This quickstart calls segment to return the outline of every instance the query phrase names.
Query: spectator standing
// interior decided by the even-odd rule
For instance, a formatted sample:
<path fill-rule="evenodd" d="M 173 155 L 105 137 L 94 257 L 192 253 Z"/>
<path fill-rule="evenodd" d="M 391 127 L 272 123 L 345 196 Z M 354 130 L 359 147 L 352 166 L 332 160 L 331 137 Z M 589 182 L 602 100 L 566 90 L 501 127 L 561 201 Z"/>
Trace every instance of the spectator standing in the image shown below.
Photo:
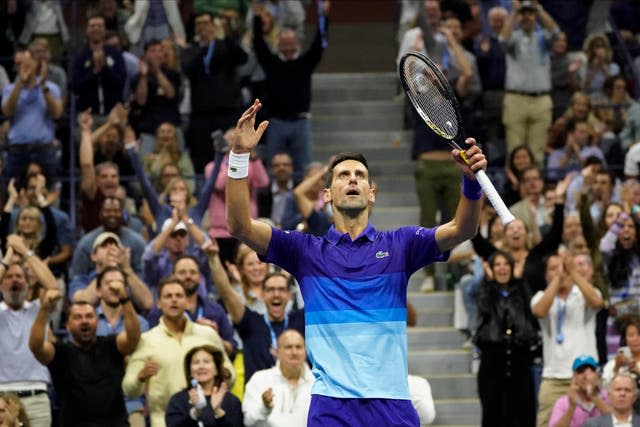
<path fill-rule="evenodd" d="M 142 270 L 142 257 L 145 245 L 144 241 L 140 235 L 132 229 L 124 225 L 123 213 L 124 207 L 123 200 L 110 197 L 104 199 L 99 214 L 100 225 L 82 236 L 75 247 L 70 269 L 70 275 L 72 278 L 78 275 L 88 274 L 92 269 L 92 262 L 91 255 L 95 247 L 93 246 L 98 236 L 104 232 L 110 232 L 117 236 L 120 242 L 122 242 L 121 246 L 127 248 L 130 253 L 130 260 L 133 271 L 137 274 L 141 274 Z"/>
<path fill-rule="evenodd" d="M 185 32 L 177 2 L 173 0 L 151 1 L 153 0 L 135 0 L 134 5 L 134 11 L 125 24 L 125 29 L 129 42 L 133 45 L 132 50 L 140 56 L 146 43 L 154 39 L 161 40 L 165 38 L 173 36 L 184 39 L 185 37 Z"/>
<path fill-rule="evenodd" d="M 531 312 L 538 318 L 543 340 L 543 359 L 544 363 L 538 401 L 537 427 L 547 426 L 556 400 L 563 395 L 570 386 L 572 374 L 570 361 L 583 354 L 597 354 L 595 331 L 595 317 L 597 311 L 602 305 L 601 294 L 576 271 L 574 261 L 568 253 L 562 256 L 554 255 L 549 257 L 546 266 L 546 278 L 547 286 L 544 291 L 538 291 L 531 300 Z"/>
<path fill-rule="evenodd" d="M 578 73 L 580 80 L 582 90 L 588 94 L 592 100 L 596 100 L 604 95 L 604 82 L 610 77 L 619 74 L 620 68 L 613 60 L 613 53 L 607 37 L 604 33 L 596 33 L 588 36 L 585 41 L 583 46 L 583 50 L 586 60 L 582 63 Z"/>
<path fill-rule="evenodd" d="M 35 359 L 28 346 L 29 334 L 38 312 L 40 304 L 38 300 L 31 302 L 27 301 L 28 291 L 25 269 L 21 264 L 10 262 L 13 253 L 20 256 L 31 253 L 25 259 L 25 263 L 29 264 L 40 281 L 48 289 L 57 289 L 57 284 L 54 277 L 39 257 L 26 249 L 17 239 L 16 250 L 12 246 L 0 263 L 2 303 L 0 301 L 0 351 L 2 358 L 0 365 L 0 392 L 11 392 L 20 397 L 33 427 L 50 427 L 52 420 L 47 385 L 52 381 L 46 367 Z"/>
<path fill-rule="evenodd" d="M 545 11 L 541 4 L 526 0 L 516 3 L 503 28 L 500 37 L 506 56 L 506 74 L 502 121 L 505 128 L 508 153 L 517 145 L 524 144 L 531 148 L 537 162 L 542 163 L 547 131 L 552 119 L 551 76 L 550 69 L 551 63 L 550 56 L 551 40 L 558 32 L 558 28 L 552 17 Z M 536 27 L 538 18 L 543 29 Z"/>
<path fill-rule="evenodd" d="M 167 164 L 172 164 L 178 167 L 179 173 L 187 182 L 191 193 L 195 192 L 195 175 L 192 161 L 188 153 L 181 148 L 180 138 L 181 130 L 170 122 L 163 122 L 157 128 L 155 135 L 152 139 L 153 145 L 150 152 L 144 158 L 144 168 L 147 175 L 156 183 L 161 173 L 162 168 Z M 145 144 L 141 138 L 140 156 L 143 152 L 142 146 Z"/>
<path fill-rule="evenodd" d="M 271 368 L 257 371 L 247 383 L 242 405 L 245 427 L 268 427 L 301 426 L 306 424 L 311 398 L 311 388 L 314 382 L 314 377 L 306 361 L 305 343 L 302 335 L 297 330 L 287 329 L 278 337 L 277 360 L 276 365 Z"/>
<path fill-rule="evenodd" d="M 118 289 L 121 282 L 125 287 L 125 289 L 129 286 L 125 272 L 118 267 L 112 266 L 106 266 L 96 278 L 96 293 L 99 299 L 98 305 L 96 309 L 98 320 L 96 335 L 103 336 L 116 335 L 125 330 L 125 319 L 123 306 L 120 301 Z M 125 399 L 125 404 L 127 411 L 129 424 L 133 427 L 145 427 L 143 409 L 144 411 L 144 402 L 140 399 Z M 140 332 L 143 333 L 149 329 L 149 325 L 145 318 L 138 314 L 137 316 L 140 327 Z"/>
<path fill-rule="evenodd" d="M 26 9 L 25 24 L 21 34 L 19 36 L 18 42 L 23 45 L 27 45 L 35 38 L 45 38 L 50 46 L 51 52 L 55 62 L 60 63 L 66 50 L 65 47 L 69 42 L 69 33 L 64 18 L 62 6 L 62 2 L 58 0 L 34 0 L 26 2 Z"/>
<path fill-rule="evenodd" d="M 199 40 L 197 45 L 190 47 L 183 44 L 181 52 L 183 69 L 190 81 L 191 111 L 188 135 L 186 140 L 196 173 L 202 173 L 206 164 L 212 159 L 211 140 L 211 133 L 219 129 L 224 130 L 232 126 L 242 107 L 242 101 L 236 68 L 246 62 L 248 57 L 237 41 L 225 32 L 221 20 L 208 13 L 203 13 L 195 16 L 195 31 Z M 213 92 L 217 96 L 210 96 Z"/>
<path fill-rule="evenodd" d="M 56 84 L 60 90 L 61 101 L 63 108 L 67 103 L 68 94 L 67 92 L 68 88 L 66 71 L 59 65 L 51 61 L 52 55 L 47 38 L 39 37 L 33 40 L 29 45 L 29 51 L 38 64 L 37 73 L 41 76 L 44 71 L 42 67 L 46 69 L 45 79 Z"/>
<path fill-rule="evenodd" d="M 49 368 L 55 388 L 61 401 L 60 425 L 107 425 L 117 427 L 129 425 L 123 398 L 121 384 L 125 371 L 125 357 L 132 353 L 136 347 L 140 338 L 140 326 L 134 308 L 122 282 L 113 282 L 108 285 L 118 293 L 119 301 L 123 306 L 125 330 L 116 335 L 102 337 L 96 335 L 98 322 L 96 312 L 93 306 L 86 302 L 76 302 L 70 305 L 67 326 L 71 338 L 69 342 L 60 340 L 53 344 L 44 340 L 48 317 L 60 296 L 58 290 L 48 290 L 44 296 L 29 338 L 29 347 L 38 361 Z"/>
<path fill-rule="evenodd" d="M 154 39 L 145 43 L 144 54 L 139 66 L 139 74 L 132 80 L 132 86 L 134 93 L 132 109 L 132 123 L 136 131 L 140 136 L 140 145 L 139 150 L 143 158 L 152 152 L 158 143 L 155 137 L 156 132 L 163 123 L 168 122 L 174 126 L 176 137 L 180 140 L 184 140 L 179 126 L 181 122 L 178 108 L 180 84 L 180 74 L 173 70 L 163 65 L 164 51 L 160 39 Z M 181 142 L 180 147 L 185 145 Z"/>
<path fill-rule="evenodd" d="M 28 50 L 17 52 L 15 58 L 19 62 L 18 73 L 15 81 L 4 88 L 2 96 L 2 113 L 9 118 L 10 126 L 8 134 L 8 151 L 3 170 L 4 179 L 20 176 L 29 162 L 36 162 L 46 169 L 49 174 L 56 175 L 60 166 L 60 150 L 54 145 L 55 135 L 55 127 L 54 120 L 62 116 L 63 110 L 60 93 L 60 89 L 56 84 L 46 80 L 47 71 L 46 66 L 41 67 L 40 74 L 36 74 L 38 64 Z"/>
<path fill-rule="evenodd" d="M 218 334 L 213 328 L 192 322 L 184 313 L 186 306 L 186 296 L 183 285 L 174 278 L 168 278 L 160 283 L 158 287 L 159 298 L 158 305 L 162 312 L 159 324 L 145 333 L 128 363 L 125 376 L 122 382 L 122 387 L 126 395 L 131 398 L 140 396 L 144 392 L 148 402 L 152 427 L 165 427 L 165 410 L 172 395 L 185 388 L 187 384 L 183 368 L 184 358 L 187 352 L 196 346 L 210 345 L 223 354 L 223 365 L 231 374 L 229 385 L 231 386 L 235 380 L 235 372 L 231 363 L 224 350 L 223 344 Z"/>
<path fill-rule="evenodd" d="M 123 90 L 126 78 L 126 71 L 124 61 L 121 53 L 117 48 L 105 44 L 106 31 L 104 18 L 97 14 L 88 18 L 86 31 L 87 45 L 75 56 L 73 65 L 72 88 L 77 97 L 77 107 L 79 111 L 84 111 L 91 107 L 91 113 L 99 117 L 101 123 L 116 104 L 122 100 Z"/>
<path fill-rule="evenodd" d="M 312 135 L 310 119 L 311 89 L 311 81 L 312 73 L 319 63 L 325 48 L 322 41 L 324 37 L 319 27 L 310 48 L 303 53 L 296 32 L 282 27 L 278 41 L 278 53 L 273 53 L 264 38 L 262 30 L 262 18 L 256 14 L 253 23 L 253 45 L 257 59 L 266 74 L 267 97 L 265 101 L 266 112 L 271 124 L 266 140 L 266 153 L 265 160 L 268 164 L 276 153 L 287 152 L 292 156 L 294 167 L 294 180 L 301 180 L 305 169 L 312 159 Z M 323 0 L 322 14 L 327 18 L 331 4 L 328 0 Z"/>
<path fill-rule="evenodd" d="M 203 297 L 197 292 L 203 279 L 200 271 L 199 260 L 193 256 L 189 255 L 183 255 L 174 260 L 172 273 L 184 286 L 187 299 L 185 313 L 193 322 L 213 328 L 220 335 L 226 352 L 231 359 L 235 358 L 238 345 L 234 338 L 234 334 L 232 326 L 223 307 L 216 302 L 212 301 L 207 297 Z M 152 327 L 155 327 L 158 323 L 162 313 L 157 306 L 147 316 Z M 211 274 L 220 274 L 219 271 Z M 215 275 L 213 278 L 215 282 Z"/>
<path fill-rule="evenodd" d="M 272 177 L 268 185 L 258 190 L 257 194 L 258 214 L 259 217 L 270 218 L 276 226 L 281 227 L 286 202 L 292 193 L 294 185 L 293 176 L 293 162 L 291 156 L 285 152 L 281 152 L 274 155 L 271 160 L 271 171 Z"/>
<path fill-rule="evenodd" d="M 531 349 L 537 339 L 535 320 L 532 315 L 529 306 L 530 295 L 527 287 L 521 278 L 514 278 L 514 261 L 508 254 L 498 251 L 490 256 L 485 267 L 485 279 L 477 291 L 477 301 L 479 316 L 479 324 L 473 341 L 481 351 L 481 358 L 478 376 L 478 391 L 482 406 L 482 427 L 517 426 L 535 426 L 535 400 L 532 373 L 532 356 Z"/>

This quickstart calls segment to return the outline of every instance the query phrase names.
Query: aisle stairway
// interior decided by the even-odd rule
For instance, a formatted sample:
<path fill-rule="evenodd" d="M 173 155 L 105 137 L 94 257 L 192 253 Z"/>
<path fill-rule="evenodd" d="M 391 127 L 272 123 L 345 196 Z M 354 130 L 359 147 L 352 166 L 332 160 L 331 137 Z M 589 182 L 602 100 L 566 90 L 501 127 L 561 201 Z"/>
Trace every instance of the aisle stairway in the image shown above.
<path fill-rule="evenodd" d="M 371 220 L 379 230 L 418 223 L 418 210 L 413 178 L 414 165 L 410 158 L 411 132 L 402 130 L 402 103 L 394 100 L 397 92 L 397 79 L 394 73 L 361 73 L 357 74 L 318 74 L 314 76 L 312 116 L 315 160 L 324 161 L 337 152 L 351 150 L 360 151 L 368 158 L 371 175 L 380 189 Z M 477 399 L 475 377 L 469 373 L 471 358 L 470 351 L 460 348 L 465 337 L 453 328 L 453 292 L 419 293 L 422 274 L 417 272 L 410 280 L 409 298 L 418 310 L 418 326 L 409 330 L 409 372 L 426 377 L 430 382 L 436 406 L 435 426 L 478 426 L 480 422 L 480 407 Z"/>

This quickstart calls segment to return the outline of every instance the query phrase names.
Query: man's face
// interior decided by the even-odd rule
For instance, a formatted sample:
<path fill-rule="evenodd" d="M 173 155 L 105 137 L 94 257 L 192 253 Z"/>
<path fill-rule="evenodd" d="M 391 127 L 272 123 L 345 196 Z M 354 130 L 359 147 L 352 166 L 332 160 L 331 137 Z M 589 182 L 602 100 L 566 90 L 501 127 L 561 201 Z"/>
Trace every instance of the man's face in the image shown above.
<path fill-rule="evenodd" d="M 101 223 L 104 227 L 105 230 L 118 230 L 123 223 L 122 208 L 121 204 L 119 200 L 115 198 L 110 198 L 105 200 L 102 206 L 99 214 Z"/>
<path fill-rule="evenodd" d="M 425 15 L 429 24 L 433 28 L 438 28 L 441 18 L 441 13 L 440 2 L 436 0 L 426 0 L 424 4 Z"/>
<path fill-rule="evenodd" d="M 292 178 L 293 174 L 293 164 L 292 160 L 290 156 L 286 154 L 276 154 L 272 159 L 272 171 L 275 181 L 279 183 L 286 183 Z"/>
<path fill-rule="evenodd" d="M 38 201 L 37 197 L 38 195 L 36 191 L 37 189 L 37 176 L 33 176 L 29 178 L 27 185 L 26 192 L 27 198 L 30 204 L 36 206 L 38 205 Z"/>
<path fill-rule="evenodd" d="M 289 290 L 287 280 L 281 276 L 274 276 L 267 279 L 263 286 L 263 298 L 269 315 L 271 320 L 280 321 L 284 319 L 286 306 L 291 297 L 291 293 Z"/>
<path fill-rule="evenodd" d="M 292 60 L 296 58 L 299 52 L 299 45 L 297 37 L 294 31 L 290 30 L 283 30 L 280 35 L 278 42 L 278 51 L 280 55 L 283 60 L 288 61 Z"/>
<path fill-rule="evenodd" d="M 519 12 L 518 15 L 520 26 L 525 32 L 530 32 L 534 30 L 536 23 L 536 18 L 537 14 L 535 11 L 528 9 Z"/>
<path fill-rule="evenodd" d="M 174 270 L 174 276 L 182 283 L 186 290 L 193 290 L 199 286 L 200 274 L 199 268 L 197 263 L 192 259 L 188 258 L 184 258 L 175 263 Z"/>
<path fill-rule="evenodd" d="M 507 225 L 505 228 L 505 234 L 506 242 L 508 247 L 514 249 L 519 249 L 525 246 L 527 237 L 527 232 L 523 222 L 520 220 L 515 220 Z"/>
<path fill-rule="evenodd" d="M 488 19 L 489 26 L 494 35 L 500 34 L 503 28 L 506 21 L 507 15 L 499 12 L 489 14 Z"/>
<path fill-rule="evenodd" d="M 458 42 L 462 40 L 463 33 L 462 32 L 462 26 L 458 18 L 450 17 L 445 20 L 444 26 L 450 31 L 452 35 Z"/>
<path fill-rule="evenodd" d="M 94 307 L 89 304 L 75 304 L 70 307 L 67 323 L 67 329 L 76 343 L 82 346 L 85 346 L 94 342 L 96 337 L 96 333 L 98 322 L 97 316 Z"/>
<path fill-rule="evenodd" d="M 624 412 L 629 411 L 636 399 L 637 393 L 633 384 L 633 378 L 622 376 L 617 376 L 611 381 L 609 388 L 609 399 L 613 408 L 620 412 Z"/>
<path fill-rule="evenodd" d="M 539 170 L 535 169 L 531 169 L 524 172 L 522 179 L 522 183 L 524 190 L 526 196 L 537 196 L 542 194 L 543 186 L 543 182 Z"/>
<path fill-rule="evenodd" d="M 38 62 L 43 61 L 50 61 L 50 52 L 48 46 L 42 43 L 38 43 L 30 47 L 29 51 L 30 51 L 32 57 Z"/>
<path fill-rule="evenodd" d="M 278 340 L 278 358 L 281 368 L 301 372 L 306 359 L 306 355 L 304 339 L 297 331 L 291 330 L 287 330 L 281 334 Z"/>
<path fill-rule="evenodd" d="M 106 31 L 104 19 L 101 17 L 94 17 L 88 20 L 86 34 L 87 38 L 90 42 L 95 43 L 102 42 L 104 39 Z"/>
<path fill-rule="evenodd" d="M 186 306 L 186 296 L 185 291 L 182 285 L 178 283 L 171 283 L 165 285 L 162 289 L 156 306 L 162 311 L 163 316 L 173 320 L 178 319 L 183 316 Z"/>
<path fill-rule="evenodd" d="M 187 248 L 189 243 L 189 239 L 186 230 L 179 230 L 171 233 L 167 239 L 165 245 L 168 251 L 173 255 L 178 256 L 183 254 Z"/>
<path fill-rule="evenodd" d="M 340 211 L 348 216 L 355 216 L 375 202 L 375 189 L 372 188 L 369 182 L 369 173 L 363 164 L 356 160 L 346 160 L 335 165 L 332 174 L 332 181 L 330 189 L 324 189 L 324 199 L 325 203 L 332 202 L 336 210 Z"/>
<path fill-rule="evenodd" d="M 105 196 L 109 197 L 113 197 L 119 185 L 119 176 L 118 172 L 115 168 L 107 167 L 103 167 L 97 172 L 96 177 L 96 184 L 99 190 Z"/>
<path fill-rule="evenodd" d="M 114 151 L 120 148 L 120 136 L 117 129 L 112 126 L 107 129 L 100 137 L 98 141 L 103 150 L 110 152 Z"/>
<path fill-rule="evenodd" d="M 118 266 L 118 254 L 120 249 L 116 241 L 112 239 L 108 239 L 97 247 L 91 255 L 91 259 L 95 264 L 96 270 L 100 271 L 108 266 Z"/>
<path fill-rule="evenodd" d="M 213 39 L 214 29 L 214 25 L 211 16 L 207 15 L 202 15 L 195 18 L 195 32 L 203 41 L 208 42 Z"/>
<path fill-rule="evenodd" d="M 1 290 L 3 299 L 7 304 L 13 307 L 21 307 L 26 299 L 28 289 L 24 271 L 19 265 L 11 264 L 2 279 L 2 286 Z"/>
<path fill-rule="evenodd" d="M 573 377 L 572 381 L 577 385 L 583 390 L 587 388 L 590 384 L 592 385 L 598 382 L 598 373 L 590 366 L 582 366 L 573 372 Z"/>
<path fill-rule="evenodd" d="M 156 66 L 160 66 L 162 62 L 164 54 L 162 46 L 160 43 L 159 43 L 148 46 L 145 52 L 145 60 L 150 64 Z"/>
<path fill-rule="evenodd" d="M 598 173 L 595 177 L 592 186 L 592 191 L 595 197 L 600 200 L 608 200 L 611 194 L 612 190 L 612 186 L 611 179 L 609 175 L 605 173 Z"/>
<path fill-rule="evenodd" d="M 97 290 L 98 297 L 104 301 L 108 304 L 114 304 L 119 302 L 120 296 L 118 292 L 115 292 L 110 289 L 110 284 L 113 284 L 115 282 L 120 282 L 124 285 L 126 282 L 126 280 L 123 273 L 119 271 L 110 271 L 105 273 L 100 284 L 100 286 Z"/>
<path fill-rule="evenodd" d="M 577 273 L 586 280 L 590 282 L 593 276 L 594 271 L 591 263 L 587 255 L 579 255 L 573 256 L 575 268 Z"/>
<path fill-rule="evenodd" d="M 551 282 L 556 276 L 564 274 L 563 261 L 561 257 L 557 255 L 553 255 L 548 259 L 546 267 L 545 280 L 546 278 L 547 283 Z"/>

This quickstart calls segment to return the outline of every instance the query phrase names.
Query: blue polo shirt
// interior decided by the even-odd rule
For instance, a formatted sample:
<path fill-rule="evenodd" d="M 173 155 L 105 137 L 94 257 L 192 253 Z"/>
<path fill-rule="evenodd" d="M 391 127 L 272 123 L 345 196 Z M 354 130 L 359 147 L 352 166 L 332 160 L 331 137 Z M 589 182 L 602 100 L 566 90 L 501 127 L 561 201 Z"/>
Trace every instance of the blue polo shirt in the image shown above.
<path fill-rule="evenodd" d="M 47 110 L 45 98 L 38 84 L 31 89 L 23 87 L 20 92 L 14 115 L 10 117 L 11 126 L 8 135 L 9 144 L 36 144 L 34 143 L 47 144 L 53 142 L 55 138 L 55 125 L 53 119 Z M 60 101 L 60 89 L 56 84 L 46 80 L 45 84 L 49 89 L 54 99 Z M 4 104 L 13 90 L 15 84 L 11 83 L 4 88 L 2 98 Z"/>
<path fill-rule="evenodd" d="M 370 224 L 353 242 L 347 233 L 341 234 L 332 226 L 323 238 L 294 231 L 283 231 L 273 227 L 271 240 L 265 260 L 277 264 L 295 276 L 299 283 L 305 303 L 305 335 L 308 353 L 316 380 L 312 390 L 313 394 L 342 398 L 410 399 L 407 382 L 407 365 L 406 298 L 408 279 L 418 269 L 431 262 L 448 260 L 449 252 L 441 253 L 435 241 L 435 229 L 414 226 L 379 232 Z"/>

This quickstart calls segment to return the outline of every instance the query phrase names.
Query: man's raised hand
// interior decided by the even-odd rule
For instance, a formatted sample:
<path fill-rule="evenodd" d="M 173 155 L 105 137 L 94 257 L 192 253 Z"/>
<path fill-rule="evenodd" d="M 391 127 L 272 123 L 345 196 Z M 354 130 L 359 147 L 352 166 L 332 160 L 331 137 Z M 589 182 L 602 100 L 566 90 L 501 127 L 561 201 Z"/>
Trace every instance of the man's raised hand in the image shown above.
<path fill-rule="evenodd" d="M 262 105 L 258 99 L 256 99 L 251 107 L 250 107 L 245 111 L 237 122 L 235 136 L 232 148 L 233 152 L 238 154 L 250 152 L 258 143 L 264 132 L 268 126 L 268 121 L 263 121 L 256 130 L 255 123 L 256 116 Z"/>

